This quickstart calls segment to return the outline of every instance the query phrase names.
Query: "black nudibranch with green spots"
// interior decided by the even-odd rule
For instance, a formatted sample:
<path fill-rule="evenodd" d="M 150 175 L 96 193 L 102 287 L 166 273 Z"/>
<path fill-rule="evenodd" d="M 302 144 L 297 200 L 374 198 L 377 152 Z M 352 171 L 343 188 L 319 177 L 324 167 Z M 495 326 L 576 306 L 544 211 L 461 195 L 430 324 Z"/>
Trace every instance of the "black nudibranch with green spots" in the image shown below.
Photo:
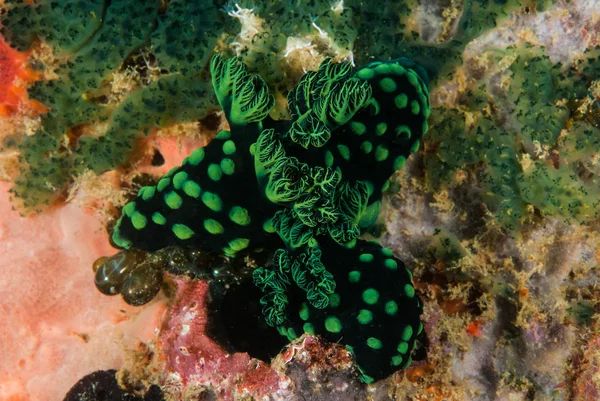
<path fill-rule="evenodd" d="M 136 248 L 152 252 L 173 245 L 194 248 L 235 257 L 238 252 L 264 248 L 273 251 L 272 262 L 253 271 L 253 283 L 264 293 L 260 301 L 266 322 L 291 339 L 306 332 L 345 344 L 355 355 L 363 380 L 370 381 L 382 378 L 411 363 L 410 355 L 416 336 L 423 330 L 419 319 L 422 306 L 411 283 L 411 274 L 390 251 L 375 243 L 358 239 L 362 232 L 375 222 L 381 205 L 381 197 L 393 172 L 403 166 L 407 157 L 418 149 L 420 137 L 427 131 L 427 120 L 430 111 L 428 79 L 423 69 L 406 59 L 372 63 L 356 71 L 347 63 L 335 64 L 326 59 L 317 71 L 307 72 L 288 96 L 288 104 L 292 117 L 291 121 L 276 121 L 268 117 L 274 101 L 262 79 L 247 72 L 245 66 L 236 58 L 225 60 L 218 54 L 211 61 L 212 84 L 232 130 L 220 132 L 208 146 L 198 149 L 161 179 L 157 185 L 142 188 L 135 200 L 125 206 L 112 235 L 115 244 L 123 249 Z"/>

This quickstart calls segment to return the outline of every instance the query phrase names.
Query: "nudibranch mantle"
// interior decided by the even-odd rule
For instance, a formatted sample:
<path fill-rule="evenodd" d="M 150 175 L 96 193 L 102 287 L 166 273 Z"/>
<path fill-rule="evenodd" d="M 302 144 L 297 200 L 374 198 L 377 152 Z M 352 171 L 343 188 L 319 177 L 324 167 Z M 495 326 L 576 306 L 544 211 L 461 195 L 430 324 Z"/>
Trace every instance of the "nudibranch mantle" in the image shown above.
<path fill-rule="evenodd" d="M 349 63 L 334 63 L 326 59 L 316 71 L 307 72 L 288 96 L 291 121 L 275 121 L 268 116 L 275 102 L 262 78 L 250 75 L 238 59 L 215 55 L 211 62 L 212 83 L 219 102 L 230 125 L 230 131 L 222 131 L 204 148 L 197 149 L 153 186 L 141 187 L 136 199 L 125 206 L 112 234 L 113 241 L 118 247 L 152 252 L 171 246 L 188 247 L 235 257 L 238 252 L 261 248 L 273 251 L 271 262 L 254 270 L 252 275 L 254 283 L 264 294 L 260 301 L 266 322 L 291 340 L 305 332 L 345 344 L 355 356 L 364 381 L 377 380 L 411 363 L 410 352 L 423 327 L 419 318 L 423 308 L 413 286 L 410 271 L 386 249 L 375 243 L 359 239 L 360 234 L 375 222 L 389 178 L 418 147 L 421 136 L 427 131 L 427 120 L 430 112 L 428 79 L 423 69 L 410 60 L 404 59 L 373 63 L 354 71 Z"/>

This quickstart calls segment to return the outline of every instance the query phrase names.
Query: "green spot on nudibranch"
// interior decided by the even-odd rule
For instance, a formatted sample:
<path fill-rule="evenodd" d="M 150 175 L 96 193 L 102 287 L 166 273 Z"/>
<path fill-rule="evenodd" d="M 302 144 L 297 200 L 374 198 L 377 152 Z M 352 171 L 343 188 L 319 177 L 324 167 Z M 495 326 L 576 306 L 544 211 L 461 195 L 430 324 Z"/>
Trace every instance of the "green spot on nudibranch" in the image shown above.
<path fill-rule="evenodd" d="M 372 254 L 368 253 L 364 253 L 359 256 L 359 260 L 362 262 L 368 263 L 373 261 L 374 257 Z"/>
<path fill-rule="evenodd" d="M 358 77 L 359 78 L 367 80 L 372 78 L 375 76 L 375 72 L 370 68 L 363 68 L 356 74 Z"/>
<path fill-rule="evenodd" d="M 233 175 L 235 171 L 235 164 L 233 160 L 229 158 L 225 158 L 221 160 L 220 166 L 223 173 L 227 175 Z"/>
<path fill-rule="evenodd" d="M 411 326 L 409 325 L 407 325 L 403 330 L 402 334 L 401 335 L 402 340 L 407 341 L 409 341 L 413 334 L 413 330 Z"/>
<path fill-rule="evenodd" d="M 408 367 L 412 362 L 412 360 L 411 356 L 408 356 L 405 362 L 402 366 L 403 369 Z"/>
<path fill-rule="evenodd" d="M 419 103 L 415 100 L 412 100 L 411 103 L 411 111 L 414 115 L 418 115 L 420 112 L 420 107 Z"/>
<path fill-rule="evenodd" d="M 217 221 L 213 219 L 208 219 L 206 220 L 205 220 L 203 225 L 206 230 L 207 231 L 212 234 L 219 234 L 223 233 L 223 226 Z"/>
<path fill-rule="evenodd" d="M 375 156 L 375 160 L 379 162 L 385 161 L 388 157 L 389 153 L 389 151 L 385 146 L 381 145 L 380 145 L 376 147 Z"/>
<path fill-rule="evenodd" d="M 339 294 L 334 294 L 336 293 L 329 295 L 329 302 L 328 306 L 334 308 L 339 306 L 341 300 Z"/>
<path fill-rule="evenodd" d="M 160 192 L 164 190 L 170 183 L 170 178 L 166 177 L 167 178 L 163 178 L 158 182 L 157 186 L 157 190 Z"/>
<path fill-rule="evenodd" d="M 410 150 L 411 153 L 414 153 L 418 151 L 420 146 L 420 142 L 418 141 L 416 141 L 412 146 Z"/>
<path fill-rule="evenodd" d="M 184 163 L 184 164 L 188 163 L 194 166 L 196 166 L 201 162 L 203 161 L 205 154 L 205 152 L 203 148 L 199 148 L 192 152 L 189 157 L 188 157 Z"/>
<path fill-rule="evenodd" d="M 268 218 L 270 219 L 265 220 L 263 224 L 263 230 L 268 233 L 274 233 L 275 231 L 275 227 L 274 229 L 272 219 Z"/>
<path fill-rule="evenodd" d="M 373 288 L 369 288 L 363 292 L 362 297 L 363 301 L 368 304 L 372 305 L 377 303 L 379 298 L 379 292 L 375 289 Z"/>
<path fill-rule="evenodd" d="M 216 194 L 206 191 L 202 193 L 201 199 L 205 206 L 212 210 L 213 211 L 217 212 L 221 211 L 222 207 L 222 202 L 219 196 Z"/>
<path fill-rule="evenodd" d="M 387 123 L 383 122 L 381 122 L 376 125 L 376 132 L 378 136 L 384 135 L 387 130 Z"/>
<path fill-rule="evenodd" d="M 407 297 L 409 298 L 413 298 L 415 294 L 415 292 L 414 287 L 410 284 L 406 284 L 404 287 L 404 291 Z"/>
<path fill-rule="evenodd" d="M 153 222 L 159 225 L 163 225 L 166 223 L 166 219 L 161 213 L 157 212 L 155 212 L 154 214 L 153 212 L 152 218 Z"/>
<path fill-rule="evenodd" d="M 229 155 L 234 154 L 236 151 L 236 147 L 235 142 L 231 140 L 227 140 L 223 145 L 222 149 L 224 154 Z"/>
<path fill-rule="evenodd" d="M 190 238 L 195 234 L 193 230 L 192 230 L 187 226 L 183 224 L 174 224 L 172 227 L 172 231 L 178 239 L 185 240 Z"/>
<path fill-rule="evenodd" d="M 230 209 L 229 216 L 230 220 L 239 225 L 244 226 L 249 225 L 251 220 L 250 218 L 248 210 L 242 207 L 238 206 L 235 206 Z"/>
<path fill-rule="evenodd" d="M 387 268 L 392 270 L 396 270 L 398 266 L 397 262 L 393 259 L 389 258 L 391 259 L 386 259 L 384 263 Z"/>
<path fill-rule="evenodd" d="M 402 356 L 398 355 L 392 357 L 392 362 L 391 362 L 393 366 L 399 366 L 401 365 L 403 360 Z"/>
<path fill-rule="evenodd" d="M 394 301 L 388 301 L 385 305 L 385 310 L 387 314 L 392 315 L 392 316 L 396 314 L 398 310 L 398 306 L 396 302 Z"/>
<path fill-rule="evenodd" d="M 181 171 L 176 174 L 175 175 L 172 180 L 173 184 L 174 189 L 181 189 L 182 185 L 184 184 L 188 177 L 187 173 L 183 171 Z"/>
<path fill-rule="evenodd" d="M 136 206 L 136 203 L 134 202 L 130 202 L 124 206 L 122 210 L 122 214 L 128 217 L 132 217 L 131 216 L 135 210 Z"/>
<path fill-rule="evenodd" d="M 403 139 L 410 139 L 411 137 L 411 132 L 410 128 L 406 125 L 398 125 L 396 128 L 396 136 Z"/>
<path fill-rule="evenodd" d="M 365 325 L 370 323 L 373 319 L 373 315 L 371 311 L 362 308 L 357 316 L 357 321 L 361 324 Z"/>
<path fill-rule="evenodd" d="M 417 335 L 421 334 L 421 333 L 423 330 L 423 326 L 422 322 L 419 322 L 419 326 L 418 328 Z"/>
<path fill-rule="evenodd" d="M 230 138 L 231 134 L 230 131 L 225 130 L 221 130 L 216 136 L 217 139 L 225 140 Z"/>
<path fill-rule="evenodd" d="M 138 211 L 134 211 L 131 216 L 131 220 L 132 224 L 135 229 L 140 230 L 144 228 L 146 226 L 147 222 L 147 218 Z"/>
<path fill-rule="evenodd" d="M 402 109 L 406 107 L 408 103 L 408 98 L 406 94 L 402 93 L 402 94 L 397 95 L 394 100 L 394 102 L 397 108 Z"/>
<path fill-rule="evenodd" d="M 393 166 L 394 170 L 398 170 L 403 168 L 405 164 L 406 160 L 406 159 L 404 156 L 400 155 L 394 160 L 394 164 Z"/>
<path fill-rule="evenodd" d="M 164 200 L 167 205 L 169 208 L 174 209 L 178 209 L 181 207 L 183 200 L 176 192 L 172 191 L 170 192 L 164 196 Z"/>
<path fill-rule="evenodd" d="M 299 311 L 299 315 L 301 319 L 305 321 L 309 319 L 310 313 L 307 304 L 304 302 L 303 302 Z"/>
<path fill-rule="evenodd" d="M 384 256 L 391 257 L 393 256 L 393 252 L 388 248 L 381 248 L 381 252 Z"/>
<path fill-rule="evenodd" d="M 403 354 L 406 354 L 408 350 L 408 343 L 403 341 L 404 342 L 400 342 L 397 348 L 397 351 Z"/>
<path fill-rule="evenodd" d="M 297 335 L 294 329 L 290 327 L 290 328 L 287 329 L 287 334 L 288 340 L 293 341 L 296 337 L 297 339 Z"/>
<path fill-rule="evenodd" d="M 249 243 L 249 239 L 243 238 L 237 238 L 229 242 L 230 247 L 234 252 L 238 252 L 248 247 Z"/>
<path fill-rule="evenodd" d="M 348 161 L 350 158 L 350 151 L 348 147 L 345 145 L 339 144 L 338 143 L 337 148 L 339 152 L 342 157 L 343 158 Z"/>
<path fill-rule="evenodd" d="M 310 335 L 315 336 L 315 332 L 314 325 L 311 323 L 308 322 L 304 324 L 303 327 L 304 332 L 309 334 Z"/>
<path fill-rule="evenodd" d="M 351 283 L 356 283 L 360 281 L 361 273 L 360 271 L 350 271 L 348 275 L 348 281 Z"/>
<path fill-rule="evenodd" d="M 325 319 L 325 326 L 326 330 L 332 333 L 340 333 L 342 329 L 342 324 L 340 320 L 336 317 L 334 316 L 330 316 Z"/>
<path fill-rule="evenodd" d="M 146 200 L 150 200 L 154 195 L 156 191 L 156 188 L 153 186 L 147 186 L 142 188 L 141 188 L 139 192 L 139 195 L 141 195 L 142 199 L 148 201 Z"/>
<path fill-rule="evenodd" d="M 190 180 L 189 180 L 184 183 L 182 188 L 184 193 L 188 196 L 189 196 L 196 199 L 200 196 L 201 190 L 200 186 L 195 182 Z"/>
<path fill-rule="evenodd" d="M 381 349 L 383 346 L 382 342 L 378 339 L 373 337 L 371 337 L 367 339 L 367 344 L 370 348 L 375 349 Z"/>
<path fill-rule="evenodd" d="M 210 164 L 207 170 L 207 173 L 210 179 L 214 181 L 218 181 L 221 179 L 222 175 L 222 171 L 220 166 L 216 164 L 212 163 L 214 164 Z"/>
<path fill-rule="evenodd" d="M 350 126 L 353 132 L 358 135 L 363 135 L 366 131 L 366 127 L 363 123 L 356 121 L 352 121 L 351 123 L 350 121 Z"/>
<path fill-rule="evenodd" d="M 364 153 L 368 154 L 372 151 L 373 147 L 372 143 L 369 141 L 364 141 L 361 145 L 361 149 Z"/>
<path fill-rule="evenodd" d="M 334 160 L 333 154 L 329 151 L 327 150 L 325 153 L 325 163 L 327 167 L 332 167 Z"/>
<path fill-rule="evenodd" d="M 397 87 L 397 85 L 395 81 L 391 78 L 387 77 L 384 77 L 379 83 L 380 88 L 385 92 L 390 93 L 395 91 Z"/>

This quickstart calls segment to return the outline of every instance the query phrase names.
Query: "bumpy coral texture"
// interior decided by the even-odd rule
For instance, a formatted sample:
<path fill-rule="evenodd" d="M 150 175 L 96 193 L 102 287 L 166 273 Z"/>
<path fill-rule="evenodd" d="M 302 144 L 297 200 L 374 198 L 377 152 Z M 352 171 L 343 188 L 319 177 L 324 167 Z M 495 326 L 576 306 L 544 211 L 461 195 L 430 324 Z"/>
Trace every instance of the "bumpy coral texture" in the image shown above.
<path fill-rule="evenodd" d="M 264 248 L 274 251 L 270 262 L 254 270 L 251 277 L 264 294 L 260 301 L 266 322 L 291 339 L 304 333 L 321 334 L 331 341 L 342 341 L 354 354 L 365 381 L 382 378 L 399 368 L 410 365 L 410 352 L 422 327 L 419 318 L 422 306 L 411 283 L 410 273 L 390 251 L 377 244 L 358 239 L 359 235 L 375 222 L 389 178 L 418 147 L 421 136 L 426 132 L 429 113 L 429 92 L 427 76 L 422 69 L 407 59 L 371 63 L 355 72 L 348 63 L 335 64 L 326 59 L 317 70 L 306 74 L 287 97 L 293 120 L 276 121 L 267 116 L 274 103 L 263 80 L 248 73 L 244 65 L 236 58 L 224 59 L 217 54 L 211 61 L 212 84 L 232 130 L 222 131 L 208 146 L 196 150 L 178 167 L 173 169 L 154 186 L 141 187 L 137 198 L 125 206 L 112 235 L 115 244 L 123 249 L 137 248 L 153 252 L 172 245 L 192 247 L 233 257 L 247 251 Z M 146 279 L 133 276 L 146 274 L 155 277 L 152 268 L 135 268 L 132 272 L 120 270 L 114 290 Z M 97 274 L 108 277 L 113 269 L 104 264 Z"/>

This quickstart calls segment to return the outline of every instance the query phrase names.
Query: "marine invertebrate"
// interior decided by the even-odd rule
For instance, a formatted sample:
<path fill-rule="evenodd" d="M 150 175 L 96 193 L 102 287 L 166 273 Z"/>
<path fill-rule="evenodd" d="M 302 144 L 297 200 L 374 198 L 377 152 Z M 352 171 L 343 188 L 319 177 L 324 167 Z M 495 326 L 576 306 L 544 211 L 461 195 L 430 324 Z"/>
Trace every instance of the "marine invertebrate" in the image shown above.
<path fill-rule="evenodd" d="M 381 194 L 389 177 L 418 147 L 420 137 L 426 131 L 429 111 L 427 75 L 411 61 L 404 59 L 373 63 L 355 72 L 348 63 L 335 64 L 326 59 L 316 71 L 306 74 L 288 98 L 292 121 L 276 121 L 267 116 L 274 103 L 263 80 L 249 74 L 237 58 L 226 60 L 217 54 L 211 61 L 212 83 L 218 100 L 231 127 L 231 131 L 223 131 L 206 147 L 195 150 L 179 167 L 175 167 L 154 186 L 143 187 L 135 200 L 125 206 L 112 234 L 113 243 L 122 248 L 155 251 L 173 245 L 195 248 L 234 257 L 240 252 L 264 247 L 273 251 L 271 263 L 255 269 L 252 274 L 254 282 L 264 294 L 260 300 L 266 322 L 291 338 L 301 334 L 301 328 L 314 334 L 325 333 L 331 340 L 341 338 L 355 354 L 366 381 L 382 377 L 410 361 L 408 354 L 420 329 L 419 317 L 422 306 L 410 282 L 410 275 L 392 254 L 378 245 L 357 240 L 361 231 L 373 223 L 379 211 Z M 138 268 L 130 272 L 105 263 L 98 272 L 97 282 L 101 287 L 118 288 L 112 284 L 112 271 L 124 288 Z M 301 304 L 300 321 L 296 317 L 298 304 L 287 306 L 292 293 L 299 290 L 307 302 Z M 351 289 L 362 293 L 362 297 L 352 297 Z M 342 279 L 345 287 L 335 290 Z"/>

